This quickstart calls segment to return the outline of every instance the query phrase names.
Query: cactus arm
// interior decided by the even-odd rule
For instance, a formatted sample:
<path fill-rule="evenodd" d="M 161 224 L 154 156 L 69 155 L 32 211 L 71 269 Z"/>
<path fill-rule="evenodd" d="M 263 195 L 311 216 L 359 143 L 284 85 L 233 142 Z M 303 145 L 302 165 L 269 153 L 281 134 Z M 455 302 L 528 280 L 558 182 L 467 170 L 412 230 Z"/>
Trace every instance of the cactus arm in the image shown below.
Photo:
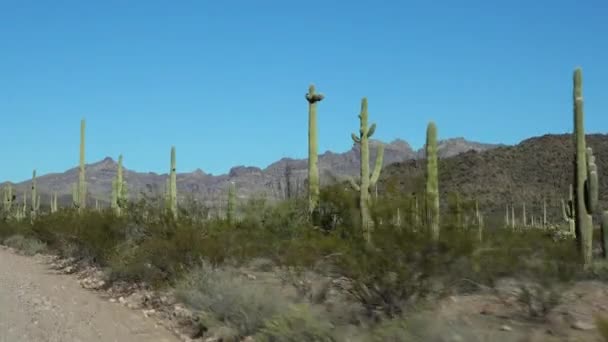
<path fill-rule="evenodd" d="M 565 222 L 569 221 L 569 219 L 572 219 L 570 208 L 567 207 L 564 200 L 562 198 L 561 202 L 562 210 L 562 215 Z"/>
<path fill-rule="evenodd" d="M 361 141 L 361 140 L 358 136 L 357 137 L 355 133 L 351 133 L 351 137 L 355 144 L 356 143 L 360 143 Z"/>
<path fill-rule="evenodd" d="M 360 187 L 355 181 L 352 177 L 347 177 L 347 179 L 352 188 L 356 191 L 360 191 Z"/>
<path fill-rule="evenodd" d="M 384 145 L 380 144 L 378 147 L 374 170 L 373 171 L 370 181 L 370 186 L 374 186 L 378 180 L 379 178 L 383 163 L 384 151 Z"/>
<path fill-rule="evenodd" d="M 367 137 L 370 138 L 374 133 L 376 129 L 376 125 L 374 122 L 370 127 L 367 132 Z"/>

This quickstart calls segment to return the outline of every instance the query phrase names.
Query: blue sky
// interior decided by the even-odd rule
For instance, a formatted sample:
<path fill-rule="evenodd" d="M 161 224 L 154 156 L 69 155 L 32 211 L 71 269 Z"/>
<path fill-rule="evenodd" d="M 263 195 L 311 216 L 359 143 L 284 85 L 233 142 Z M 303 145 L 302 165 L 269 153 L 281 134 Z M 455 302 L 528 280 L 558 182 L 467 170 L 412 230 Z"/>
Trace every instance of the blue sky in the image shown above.
<path fill-rule="evenodd" d="M 436 120 L 440 138 L 463 136 L 470 140 L 513 144 L 535 135 L 570 132 L 572 128 L 571 78 L 574 66 L 583 66 L 587 132 L 607 133 L 608 117 L 608 4 L 605 0 L 481 1 L 363 1 L 349 0 L 321 1 L 248 0 L 234 1 L 0 1 L 0 110 L 3 138 L 0 180 L 20 181 L 29 178 L 34 167 L 41 173 L 64 171 L 78 163 L 79 119 L 87 119 L 87 163 L 124 154 L 126 168 L 164 173 L 169 169 L 170 146 L 176 145 L 178 173 L 199 169 L 215 174 L 227 172 L 231 166 L 243 164 L 263 167 L 282 157 L 305 157 L 307 152 L 307 106 L 304 95 L 311 82 L 327 97 L 319 106 L 319 151 L 346 151 L 351 146 L 350 133 L 357 130 L 360 97 L 368 96 L 371 121 L 378 123 L 375 138 L 387 141 L 402 137 L 416 148 L 422 146 L 427 121 Z"/>

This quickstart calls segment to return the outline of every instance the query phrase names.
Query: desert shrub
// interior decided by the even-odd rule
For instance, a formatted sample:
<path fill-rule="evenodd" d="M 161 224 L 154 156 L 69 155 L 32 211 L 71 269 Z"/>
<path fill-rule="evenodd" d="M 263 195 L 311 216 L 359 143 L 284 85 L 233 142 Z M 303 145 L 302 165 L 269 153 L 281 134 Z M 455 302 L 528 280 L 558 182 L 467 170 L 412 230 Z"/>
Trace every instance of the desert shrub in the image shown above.
<path fill-rule="evenodd" d="M 143 281 L 156 286 L 163 286 L 180 275 L 187 269 L 195 265 L 203 255 L 202 251 L 205 246 L 204 232 L 196 227 L 179 223 L 171 230 L 150 228 L 147 236 L 139 237 L 134 240 L 130 239 L 125 240 L 114 248 L 112 256 L 109 261 L 110 271 L 109 281 L 125 280 L 130 281 Z"/>
<path fill-rule="evenodd" d="M 442 320 L 438 320 L 436 316 L 428 313 L 416 313 L 405 319 L 399 318 L 383 321 L 374 326 L 370 330 L 369 337 L 365 341 L 382 342 L 414 342 L 423 341 L 433 342 L 460 341 L 475 342 L 488 341 L 481 333 L 475 331 L 469 324 L 457 321 L 448 323 Z"/>
<path fill-rule="evenodd" d="M 268 288 L 257 284 L 248 282 L 233 268 L 214 268 L 207 263 L 202 263 L 186 275 L 176 286 L 176 297 L 181 301 L 196 310 L 211 314 L 216 320 L 237 330 L 241 336 L 247 336 L 254 333 L 264 326 L 265 321 L 285 311 L 288 305 Z"/>
<path fill-rule="evenodd" d="M 598 316 L 595 319 L 595 324 L 598 330 L 603 341 L 608 342 L 608 320 L 606 317 Z"/>
<path fill-rule="evenodd" d="M 305 305 L 294 305 L 288 311 L 266 321 L 261 329 L 255 336 L 255 341 L 278 342 L 332 342 L 337 340 L 332 335 L 333 325 L 314 315 L 310 308 Z"/>
<path fill-rule="evenodd" d="M 413 300 L 433 294 L 439 294 L 443 289 L 437 286 L 440 280 L 448 283 L 452 277 L 460 276 L 451 272 L 451 265 L 462 256 L 471 255 L 473 248 L 473 238 L 466 234 L 454 232 L 444 235 L 439 243 L 434 243 L 424 234 L 418 234 L 407 230 L 397 231 L 387 228 L 375 229 L 373 236 L 373 245 L 368 245 L 363 241 L 359 241 L 344 253 L 339 260 L 338 273 L 351 280 L 351 285 L 348 290 L 353 299 L 362 304 L 370 317 L 378 319 L 383 316 L 394 317 L 401 315 L 406 305 Z"/>
<path fill-rule="evenodd" d="M 38 253 L 44 252 L 46 249 L 46 245 L 38 239 L 27 237 L 20 235 L 14 235 L 7 238 L 3 241 L 4 245 L 14 248 L 22 253 L 26 255 L 34 255 Z"/>
<path fill-rule="evenodd" d="M 71 248 L 73 258 L 89 261 L 103 266 L 107 264 L 115 246 L 124 240 L 124 232 L 125 220 L 116 217 L 108 210 L 100 212 L 96 211 L 85 211 L 79 214 L 74 210 L 62 210 L 55 214 L 42 216 L 35 220 L 32 229 L 37 237 L 54 249 L 59 250 L 65 250 L 64 245 L 69 244 L 77 248 Z"/>
<path fill-rule="evenodd" d="M 524 305 L 530 318 L 537 319 L 544 319 L 552 309 L 561 303 L 562 293 L 557 287 L 551 284 L 532 284 L 534 285 L 521 286 L 521 291 L 518 297 L 519 302 Z"/>

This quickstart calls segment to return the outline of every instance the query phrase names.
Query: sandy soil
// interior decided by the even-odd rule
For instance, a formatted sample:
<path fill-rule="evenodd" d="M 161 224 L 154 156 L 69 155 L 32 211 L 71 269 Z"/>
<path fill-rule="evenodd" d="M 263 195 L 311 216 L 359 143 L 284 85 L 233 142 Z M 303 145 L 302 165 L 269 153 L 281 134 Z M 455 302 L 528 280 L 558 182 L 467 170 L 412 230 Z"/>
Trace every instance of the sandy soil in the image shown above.
<path fill-rule="evenodd" d="M 63 342 L 78 341 L 127 341 L 132 342 L 145 341 L 172 342 L 180 340 L 162 326 L 158 325 L 151 319 L 145 317 L 138 311 L 131 310 L 121 305 L 105 301 L 93 292 L 83 288 L 71 277 L 55 273 L 37 258 L 17 255 L 6 249 L 0 247 L 0 341 L 20 341 L 24 342 L 35 341 L 59 341 Z"/>

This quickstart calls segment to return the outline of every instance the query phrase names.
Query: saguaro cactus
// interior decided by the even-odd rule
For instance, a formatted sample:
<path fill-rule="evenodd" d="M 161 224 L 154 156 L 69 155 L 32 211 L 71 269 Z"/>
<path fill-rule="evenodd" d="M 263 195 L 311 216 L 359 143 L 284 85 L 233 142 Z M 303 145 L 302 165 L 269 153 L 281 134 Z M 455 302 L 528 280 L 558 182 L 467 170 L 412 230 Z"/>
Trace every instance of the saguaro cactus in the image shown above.
<path fill-rule="evenodd" d="M 230 182 L 228 189 L 227 213 L 227 219 L 229 223 L 233 223 L 235 219 L 236 207 L 236 187 L 234 182 Z"/>
<path fill-rule="evenodd" d="M 83 118 L 81 121 L 80 134 L 80 142 L 79 165 L 79 178 L 77 184 L 74 185 L 73 192 L 73 202 L 75 207 L 81 212 L 86 206 L 86 191 L 85 168 L 85 121 Z"/>
<path fill-rule="evenodd" d="M 582 70 L 578 67 L 574 72 L 573 82 L 574 118 L 574 136 L 576 149 L 575 156 L 574 188 L 575 226 L 576 238 L 580 253 L 581 253 L 585 268 L 590 267 L 592 260 L 592 249 L 593 227 L 592 215 L 597 207 L 598 197 L 598 180 L 597 169 L 591 148 L 586 147 L 584 124 L 584 116 L 582 86 Z"/>
<path fill-rule="evenodd" d="M 376 159 L 374 169 L 370 177 L 369 166 L 369 139 L 375 131 L 376 127 L 375 123 L 368 127 L 368 105 L 367 98 L 363 98 L 361 102 L 360 125 L 359 136 L 352 132 L 351 137 L 354 142 L 360 146 L 360 184 L 356 184 L 351 178 L 351 184 L 355 190 L 359 192 L 361 223 L 365 238 L 369 242 L 371 242 L 371 234 L 372 224 L 369 211 L 370 191 L 371 187 L 374 187 L 378 179 L 383 165 L 384 147 L 382 144 L 378 144 Z"/>
<path fill-rule="evenodd" d="M 3 203 L 4 211 L 8 213 L 9 212 L 11 211 L 12 205 L 15 199 L 15 197 L 13 194 L 12 187 L 10 183 L 4 188 L 4 196 Z"/>
<path fill-rule="evenodd" d="M 573 236 L 575 235 L 575 214 L 576 210 L 574 206 L 573 191 L 573 187 L 570 183 L 569 190 L 569 198 L 566 204 L 563 199 L 561 200 L 562 206 L 562 212 L 563 218 L 568 224 L 569 229 L 569 233 Z"/>
<path fill-rule="evenodd" d="M 171 149 L 171 165 L 169 178 L 168 183 L 169 187 L 168 192 L 169 205 L 169 209 L 174 217 L 177 218 L 177 196 L 176 173 L 176 153 L 174 145 Z"/>
<path fill-rule="evenodd" d="M 426 146 L 425 144 L 426 154 L 426 191 L 427 209 L 428 225 L 432 239 L 436 241 L 439 239 L 439 200 L 438 177 L 437 134 L 437 128 L 434 122 L 430 122 L 427 127 Z"/>
<path fill-rule="evenodd" d="M 31 191 L 31 207 L 30 211 L 31 219 L 33 220 L 36 216 L 40 206 L 40 197 L 37 193 L 37 191 L 36 170 L 33 170 L 32 178 Z"/>
<path fill-rule="evenodd" d="M 127 200 L 127 192 L 126 183 L 123 178 L 123 172 L 122 163 L 123 159 L 122 155 L 119 155 L 118 162 L 117 170 L 117 174 L 115 178 L 112 183 L 112 197 L 111 206 L 117 216 L 121 216 L 123 208 L 126 208 Z"/>
<path fill-rule="evenodd" d="M 54 192 L 52 196 L 51 195 L 50 207 L 51 213 L 53 213 L 57 212 L 58 208 L 57 203 L 57 192 Z"/>
<path fill-rule="evenodd" d="M 318 206 L 320 193 L 319 186 L 318 154 L 317 111 L 317 103 L 324 99 L 324 95 L 316 93 L 314 85 L 310 85 L 309 90 L 305 97 L 308 102 L 309 114 L 308 141 L 308 188 L 309 208 L 309 212 L 311 215 Z"/>

